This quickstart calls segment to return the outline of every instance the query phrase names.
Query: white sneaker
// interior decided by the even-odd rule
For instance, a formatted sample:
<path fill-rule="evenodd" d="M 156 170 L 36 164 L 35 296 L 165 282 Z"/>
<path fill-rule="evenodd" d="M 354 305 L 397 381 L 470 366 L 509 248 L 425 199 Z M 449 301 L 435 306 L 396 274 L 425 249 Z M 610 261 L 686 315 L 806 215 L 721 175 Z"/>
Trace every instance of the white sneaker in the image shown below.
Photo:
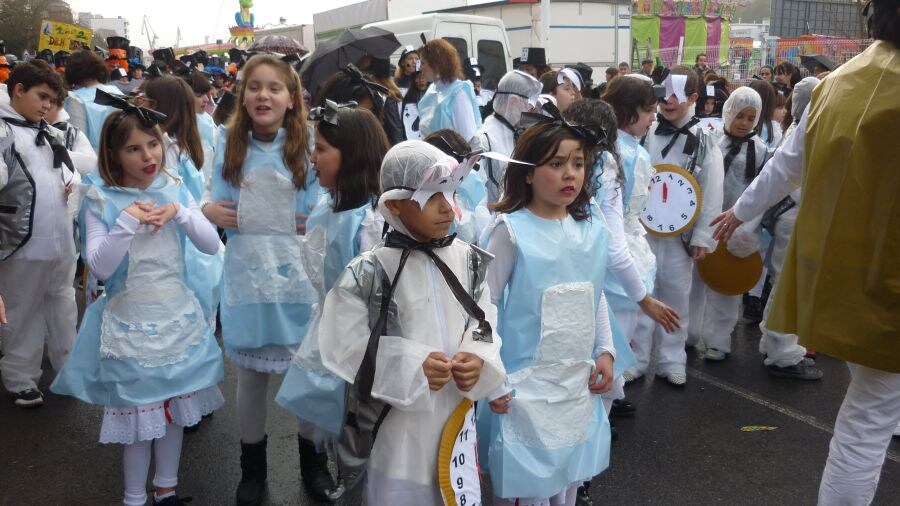
<path fill-rule="evenodd" d="M 668 373 L 665 377 L 667 381 L 671 384 L 675 386 L 684 386 L 686 383 L 686 373 L 682 371 L 674 371 Z"/>
<path fill-rule="evenodd" d="M 725 359 L 727 355 L 724 351 L 719 350 L 715 348 L 707 348 L 704 353 L 703 357 L 705 360 L 716 361 L 721 361 Z"/>
<path fill-rule="evenodd" d="M 622 377 L 626 383 L 631 382 L 644 376 L 645 372 L 635 367 L 632 367 L 627 369 L 622 373 Z"/>

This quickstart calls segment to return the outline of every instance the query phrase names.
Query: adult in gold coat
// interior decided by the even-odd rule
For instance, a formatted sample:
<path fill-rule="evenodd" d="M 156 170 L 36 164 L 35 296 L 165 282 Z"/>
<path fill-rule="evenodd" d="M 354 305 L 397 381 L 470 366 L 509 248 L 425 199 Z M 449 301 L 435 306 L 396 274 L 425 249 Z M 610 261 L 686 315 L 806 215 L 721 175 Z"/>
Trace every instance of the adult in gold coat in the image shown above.
<path fill-rule="evenodd" d="M 869 27 L 875 41 L 868 49 L 830 74 L 814 91 L 812 101 L 795 134 L 731 209 L 716 218 L 716 238 L 727 240 L 737 226 L 778 201 L 799 184 L 803 189 L 803 199 L 768 324 L 777 331 L 799 334 L 801 343 L 818 351 L 848 361 L 853 376 L 837 419 L 819 494 L 819 505 L 871 503 L 891 436 L 900 419 L 900 173 L 897 169 L 900 157 L 900 0 L 872 0 Z"/>

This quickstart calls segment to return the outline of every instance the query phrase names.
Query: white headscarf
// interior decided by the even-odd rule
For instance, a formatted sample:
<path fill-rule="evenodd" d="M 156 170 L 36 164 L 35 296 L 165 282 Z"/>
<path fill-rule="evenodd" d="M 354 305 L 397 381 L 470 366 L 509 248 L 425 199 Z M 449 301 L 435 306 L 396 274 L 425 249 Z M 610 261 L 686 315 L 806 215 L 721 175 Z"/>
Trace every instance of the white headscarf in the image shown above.
<path fill-rule="evenodd" d="M 753 107 L 757 113 L 754 120 L 753 127 L 756 127 L 760 119 L 762 108 L 762 100 L 759 94 L 751 88 L 745 86 L 741 86 L 734 91 L 724 103 L 722 111 L 723 123 L 726 129 L 730 130 L 731 124 L 741 110 L 748 107 Z"/>
<path fill-rule="evenodd" d="M 493 101 L 493 111 L 508 121 L 511 125 L 516 126 L 521 118 L 522 113 L 532 110 L 537 104 L 542 87 L 540 82 L 530 75 L 520 71 L 511 71 L 504 75 L 499 82 Z"/>

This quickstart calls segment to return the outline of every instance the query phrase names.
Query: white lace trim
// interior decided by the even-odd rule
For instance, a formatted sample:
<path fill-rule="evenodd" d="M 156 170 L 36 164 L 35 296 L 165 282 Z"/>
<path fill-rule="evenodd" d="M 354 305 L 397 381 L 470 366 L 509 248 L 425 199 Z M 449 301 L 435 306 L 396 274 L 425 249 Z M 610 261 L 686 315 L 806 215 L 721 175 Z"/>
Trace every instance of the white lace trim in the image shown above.
<path fill-rule="evenodd" d="M 226 356 L 230 359 L 238 366 L 247 369 L 251 369 L 258 372 L 283 374 L 287 371 L 292 362 L 295 350 L 285 346 L 270 345 L 261 348 L 244 350 L 226 348 Z"/>
<path fill-rule="evenodd" d="M 186 427 L 197 424 L 203 416 L 212 412 L 224 405 L 224 399 L 218 387 L 212 387 L 175 397 L 166 401 L 136 407 L 124 408 L 105 407 L 99 441 L 103 443 L 131 444 L 137 441 L 153 440 L 165 436 L 168 424 Z"/>

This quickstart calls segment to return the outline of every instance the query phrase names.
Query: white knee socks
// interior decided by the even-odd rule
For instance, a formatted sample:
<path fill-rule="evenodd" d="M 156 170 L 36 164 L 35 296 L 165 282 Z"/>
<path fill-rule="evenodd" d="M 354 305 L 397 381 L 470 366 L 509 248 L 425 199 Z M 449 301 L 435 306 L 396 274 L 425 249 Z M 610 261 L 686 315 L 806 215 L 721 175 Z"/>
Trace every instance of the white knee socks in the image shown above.
<path fill-rule="evenodd" d="M 177 484 L 177 479 L 184 428 L 170 423 L 167 427 L 165 436 L 154 441 L 140 441 L 124 446 L 123 457 L 123 469 L 125 490 L 123 504 L 127 506 L 142 506 L 147 502 L 146 485 L 151 457 L 151 442 L 155 448 L 156 454 L 154 486 L 160 488 L 174 488 Z"/>

